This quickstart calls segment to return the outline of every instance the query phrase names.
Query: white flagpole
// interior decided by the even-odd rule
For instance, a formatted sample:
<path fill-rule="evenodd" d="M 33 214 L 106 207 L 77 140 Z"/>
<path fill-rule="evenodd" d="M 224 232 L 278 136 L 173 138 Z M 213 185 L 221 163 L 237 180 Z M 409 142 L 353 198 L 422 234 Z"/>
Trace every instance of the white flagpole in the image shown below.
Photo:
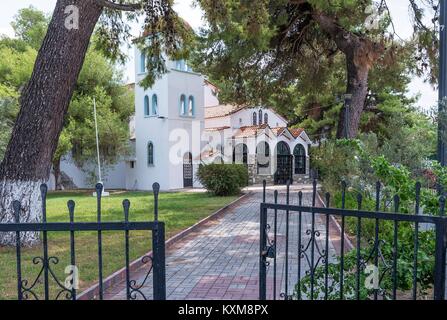
<path fill-rule="evenodd" d="M 98 164 L 98 171 L 99 183 L 102 183 L 101 164 L 100 159 L 99 142 L 98 127 L 97 122 L 96 103 L 95 98 L 93 98 L 94 114 L 95 129 L 96 135 L 97 156 Z"/>

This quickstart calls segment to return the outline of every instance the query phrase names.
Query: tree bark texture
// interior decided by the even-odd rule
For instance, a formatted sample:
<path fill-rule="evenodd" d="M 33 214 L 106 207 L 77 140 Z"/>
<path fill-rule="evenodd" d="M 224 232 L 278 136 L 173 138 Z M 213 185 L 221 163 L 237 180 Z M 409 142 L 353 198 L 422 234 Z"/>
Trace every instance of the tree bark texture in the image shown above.
<path fill-rule="evenodd" d="M 13 222 L 12 200 L 21 200 L 22 208 L 20 218 L 21 222 L 33 222 L 40 221 L 41 216 L 40 207 L 40 184 L 47 181 L 50 174 L 52 161 L 63 125 L 65 116 L 77 81 L 94 28 L 102 12 L 102 7 L 94 0 L 58 0 L 46 35 L 37 57 L 31 77 L 22 94 L 20 101 L 20 109 L 4 159 L 0 166 L 0 223 Z M 76 6 L 79 13 L 78 28 L 66 28 L 70 13 L 65 10 L 71 5 Z M 38 233 L 23 233 L 22 244 L 31 245 L 39 239 Z M 0 234 L 0 244 L 7 245 L 15 244 L 15 237 L 11 234 Z"/>
<path fill-rule="evenodd" d="M 347 134 L 347 138 L 355 138 L 358 133 L 361 116 L 364 108 L 368 90 L 368 80 L 369 72 L 380 56 L 385 51 L 383 44 L 374 42 L 366 37 L 355 34 L 346 30 L 338 24 L 333 18 L 322 13 L 317 12 L 313 14 L 313 18 L 321 28 L 325 32 L 334 40 L 339 50 L 345 54 L 347 67 L 347 86 L 346 93 L 352 95 L 352 99 L 348 117 L 349 124 Z M 337 138 L 343 138 L 345 134 L 344 126 L 345 122 L 345 108 L 340 113 L 338 129 L 337 130 Z"/>

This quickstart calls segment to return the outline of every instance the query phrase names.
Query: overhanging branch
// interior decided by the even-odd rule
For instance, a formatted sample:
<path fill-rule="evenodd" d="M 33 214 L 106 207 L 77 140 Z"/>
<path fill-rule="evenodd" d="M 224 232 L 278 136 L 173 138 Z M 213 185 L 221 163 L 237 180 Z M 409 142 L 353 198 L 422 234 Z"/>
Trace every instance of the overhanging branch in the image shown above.
<path fill-rule="evenodd" d="M 142 5 L 140 4 L 133 4 L 117 3 L 106 0 L 96 0 L 97 3 L 103 7 L 105 7 L 111 9 L 125 11 L 137 11 L 142 9 Z"/>

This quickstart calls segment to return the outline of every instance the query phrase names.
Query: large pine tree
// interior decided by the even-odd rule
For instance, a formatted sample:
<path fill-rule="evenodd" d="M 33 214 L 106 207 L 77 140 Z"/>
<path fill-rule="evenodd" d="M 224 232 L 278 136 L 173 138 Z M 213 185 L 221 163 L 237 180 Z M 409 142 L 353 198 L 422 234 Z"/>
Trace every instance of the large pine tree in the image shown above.
<path fill-rule="evenodd" d="M 66 113 L 95 27 L 100 37 L 98 44 L 110 58 L 123 60 L 124 56 L 120 52 L 120 46 L 131 38 L 129 22 L 143 16 L 145 21 L 143 28 L 152 38 L 150 42 L 143 37 L 136 40 L 148 57 L 148 76 L 145 80 L 145 85 L 150 85 L 156 77 L 166 71 L 161 54 L 165 52 L 173 56 L 181 56 L 180 44 L 188 38 L 188 31 L 172 9 L 173 0 L 140 0 L 136 1 L 112 0 L 58 0 L 37 57 L 31 77 L 20 96 L 20 110 L 3 160 L 0 166 L 0 223 L 14 221 L 12 204 L 13 200 L 19 200 L 23 208 L 19 219 L 23 222 L 35 222 L 41 219 L 40 185 L 48 180 L 52 162 L 63 126 Z M 39 234 L 31 233 L 23 233 L 22 243 L 29 246 L 39 241 Z M 0 234 L 0 244 L 7 245 L 15 243 L 15 236 L 10 233 Z"/>
<path fill-rule="evenodd" d="M 197 65 L 223 88 L 223 95 L 231 102 L 254 104 L 267 104 L 270 97 L 285 88 L 302 85 L 298 82 L 303 72 L 314 77 L 315 88 L 325 89 L 327 76 L 319 77 L 322 71 L 329 70 L 328 63 L 341 56 L 345 65 L 345 88 L 343 93 L 351 96 L 350 112 L 347 117 L 349 122 L 348 138 L 354 138 L 358 133 L 361 116 L 366 104 L 369 88 L 369 77 L 372 69 L 379 66 L 383 68 L 392 67 L 403 45 L 403 41 L 396 35 L 392 18 L 386 0 L 369 0 L 363 1 L 341 0 L 281 0 L 245 1 L 223 0 L 197 0 L 204 11 L 209 27 L 203 30 L 201 40 L 203 47 L 197 58 Z M 437 17 L 438 9 L 433 0 L 407 0 L 414 26 L 413 53 L 415 57 L 414 70 L 422 74 L 432 67 L 436 70 L 437 42 L 436 44 L 438 26 Z M 337 136 L 344 137 L 345 109 L 340 109 Z M 435 78 L 434 72 L 430 75 Z"/>

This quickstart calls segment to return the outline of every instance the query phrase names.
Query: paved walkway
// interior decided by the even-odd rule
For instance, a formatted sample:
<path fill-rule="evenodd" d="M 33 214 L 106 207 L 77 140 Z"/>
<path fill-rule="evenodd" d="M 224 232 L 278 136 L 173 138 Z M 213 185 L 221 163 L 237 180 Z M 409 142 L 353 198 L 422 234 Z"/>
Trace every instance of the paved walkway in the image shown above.
<path fill-rule="evenodd" d="M 207 224 L 204 228 L 180 241 L 168 250 L 166 258 L 167 299 L 258 299 L 259 249 L 259 209 L 262 193 L 256 193 L 245 199 L 235 208 L 220 218 Z M 288 295 L 292 294 L 298 277 L 298 214 L 292 213 L 290 217 L 289 228 L 289 264 Z M 279 212 L 277 223 L 277 259 L 276 272 L 278 281 L 277 296 L 285 292 L 285 245 L 286 233 L 285 212 Z M 304 213 L 302 221 L 302 245 L 306 246 L 309 241 L 310 237 L 307 231 L 311 229 L 311 213 Z M 124 299 L 126 290 L 123 283 L 107 290 L 106 299 Z M 268 269 L 267 278 L 268 299 L 273 297 L 273 273 L 274 265 L 272 262 Z M 317 216 L 315 229 L 321 232 L 316 242 L 319 248 L 325 248 L 322 241 L 325 237 L 323 224 Z M 146 286 L 141 289 L 147 299 L 152 299 L 152 279 L 149 278 Z M 301 273 L 302 277 L 309 269 L 309 265 L 304 255 L 301 260 Z M 136 280 L 141 284 L 145 276 L 144 270 L 132 274 L 131 278 Z M 269 222 L 271 226 L 270 237 L 273 237 L 274 219 L 274 213 L 269 212 Z M 303 198 L 305 204 L 309 204 L 311 200 L 311 193 L 305 193 Z M 330 257 L 335 255 L 334 248 L 331 242 L 330 247 Z M 285 195 L 280 194 L 279 202 L 285 202 Z M 291 202 L 296 203 L 297 197 L 295 192 Z M 271 190 L 268 196 L 268 201 L 273 201 Z M 318 250 L 315 250 L 315 262 L 318 261 Z"/>

